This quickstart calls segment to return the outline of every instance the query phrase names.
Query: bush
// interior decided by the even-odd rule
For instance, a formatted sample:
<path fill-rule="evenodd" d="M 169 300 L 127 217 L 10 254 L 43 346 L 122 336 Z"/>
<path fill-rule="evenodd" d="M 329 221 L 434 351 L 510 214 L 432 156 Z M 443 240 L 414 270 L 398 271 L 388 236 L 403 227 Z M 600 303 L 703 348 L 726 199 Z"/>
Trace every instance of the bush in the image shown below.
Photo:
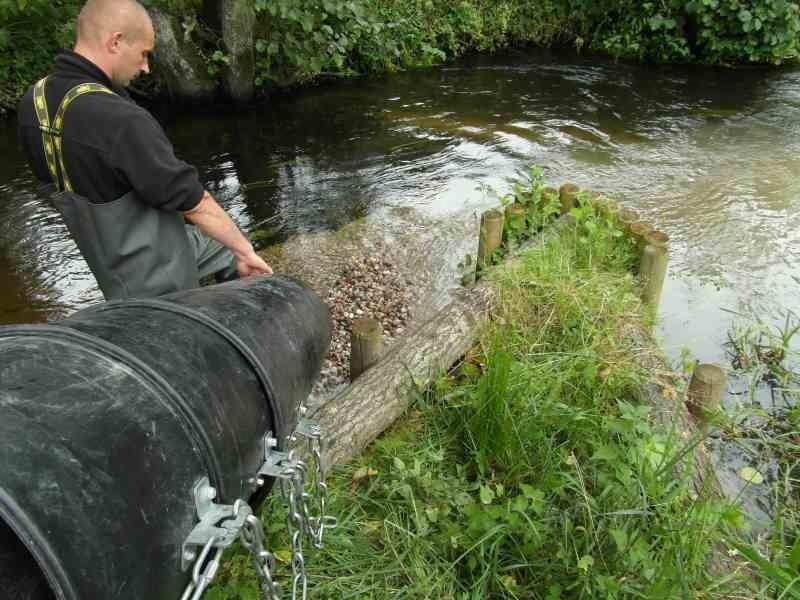
<path fill-rule="evenodd" d="M 0 95 L 8 98 L 10 102 L 21 95 L 32 82 L 47 73 L 52 63 L 54 56 L 60 48 L 71 45 L 74 38 L 74 21 L 80 7 L 80 0 L 0 0 Z"/>
<path fill-rule="evenodd" d="M 582 15 L 583 34 L 591 40 L 592 47 L 615 56 L 662 62 L 699 61 L 709 63 L 760 63 L 777 64 L 797 57 L 800 38 L 800 9 L 796 3 L 785 0 L 759 0 L 743 3 L 738 0 L 670 0 L 656 2 L 571 0 L 573 12 Z"/>
<path fill-rule="evenodd" d="M 562 43 L 586 46 L 613 56 L 659 62 L 756 63 L 778 64 L 797 58 L 800 35 L 800 10 L 796 3 L 785 0 L 664 0 L 658 3 L 627 0 L 411 0 L 254 0 L 259 20 L 255 46 L 258 86 L 303 84 L 325 74 L 341 76 L 386 72 L 437 64 L 472 51 L 491 51 L 511 45 L 529 43 L 544 46 Z M 71 44 L 74 38 L 74 20 L 83 0 L 0 0 L 0 98 L 17 98 L 31 82 L 46 73 L 57 49 Z M 207 29 L 209 69 L 216 72 L 225 61 L 219 32 L 209 29 L 204 10 L 214 3 L 197 0 L 145 0 L 146 5 L 157 5 Z"/>

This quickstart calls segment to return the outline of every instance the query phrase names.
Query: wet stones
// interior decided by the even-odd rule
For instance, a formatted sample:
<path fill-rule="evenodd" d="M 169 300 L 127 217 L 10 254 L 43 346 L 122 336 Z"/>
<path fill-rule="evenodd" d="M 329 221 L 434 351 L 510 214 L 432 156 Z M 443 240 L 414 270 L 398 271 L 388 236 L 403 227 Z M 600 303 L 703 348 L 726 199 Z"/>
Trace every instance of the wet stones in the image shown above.
<path fill-rule="evenodd" d="M 327 387 L 346 381 L 349 377 L 350 349 L 350 336 L 353 321 L 357 319 L 372 318 L 381 324 L 386 345 L 403 333 L 411 316 L 409 307 L 411 298 L 410 283 L 391 263 L 379 256 L 352 256 L 345 265 L 339 277 L 331 289 L 326 299 L 331 312 L 332 333 L 330 349 L 324 364 L 321 379 L 322 386 Z"/>

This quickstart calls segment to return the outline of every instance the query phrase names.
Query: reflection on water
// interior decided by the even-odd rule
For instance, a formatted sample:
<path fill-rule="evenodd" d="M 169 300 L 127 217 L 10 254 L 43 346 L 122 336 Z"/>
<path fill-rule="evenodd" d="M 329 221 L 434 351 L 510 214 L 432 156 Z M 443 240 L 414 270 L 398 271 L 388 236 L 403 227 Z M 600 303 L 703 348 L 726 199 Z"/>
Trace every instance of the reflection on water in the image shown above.
<path fill-rule="evenodd" d="M 409 73 L 382 80 L 347 82 L 300 92 L 248 113 L 166 116 L 167 128 L 179 154 L 199 167 L 206 184 L 245 229 L 260 229 L 260 243 L 272 243 L 339 228 L 357 217 L 366 217 L 369 236 L 405 226 L 419 232 L 416 253 L 427 257 L 429 269 L 440 274 L 442 288 L 454 281 L 453 267 L 476 243 L 462 232 L 474 222 L 474 213 L 497 202 L 478 188 L 480 182 L 503 192 L 517 169 L 533 162 L 544 166 L 549 182 L 571 181 L 612 193 L 670 235 L 672 242 L 671 273 L 665 291 L 661 331 L 672 356 L 685 346 L 703 361 L 720 359 L 730 314 L 722 308 L 737 310 L 754 301 L 799 310 L 797 268 L 800 251 L 800 71 L 724 70 L 685 67 L 656 69 L 585 58 L 532 52 L 466 61 L 434 71 Z M 44 316 L 43 305 L 73 309 L 99 298 L 90 276 L 46 202 L 39 196 L 14 145 L 12 130 L 0 128 L 0 147 L 6 159 L 0 167 L 0 244 L 9 249 L 0 263 L 0 276 L 10 283 L 0 299 L 0 321 L 13 321 L 21 306 L 30 305 L 25 318 Z M 427 253 L 425 243 L 446 240 L 446 252 Z M 439 225 L 418 226 L 429 218 Z"/>

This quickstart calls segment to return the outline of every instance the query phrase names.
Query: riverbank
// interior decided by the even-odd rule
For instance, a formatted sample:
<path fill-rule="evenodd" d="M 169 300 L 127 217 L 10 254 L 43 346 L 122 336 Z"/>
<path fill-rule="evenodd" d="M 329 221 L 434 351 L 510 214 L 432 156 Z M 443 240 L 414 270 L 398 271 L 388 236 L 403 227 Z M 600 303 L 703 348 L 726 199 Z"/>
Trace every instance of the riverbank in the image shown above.
<path fill-rule="evenodd" d="M 714 554 L 734 549 L 726 542 L 741 523 L 738 510 L 694 485 L 694 452 L 699 441 L 679 420 L 671 422 L 663 416 L 682 413 L 682 378 L 665 368 L 656 373 L 644 365 L 664 364 L 650 333 L 653 314 L 639 300 L 640 291 L 632 272 L 638 256 L 634 245 L 613 216 L 590 205 L 585 199 L 572 213 L 577 224 L 564 228 L 518 258 L 491 270 L 492 311 L 478 344 L 460 364 L 420 393 L 414 407 L 352 464 L 337 471 L 329 485 L 331 511 L 339 515 L 340 527 L 330 532 L 325 550 L 306 557 L 315 598 L 491 597 L 532 598 L 641 596 L 651 598 L 698 594 L 718 596 L 743 589 L 744 567 L 738 564 L 721 580 L 714 572 Z M 210 598 L 228 600 L 256 593 L 243 555 L 231 558 Z M 289 552 L 281 528 L 283 509 L 275 499 L 267 509 L 271 545 L 284 569 Z M 657 400 L 676 409 L 649 404 L 653 383 L 663 392 Z M 559 212 L 555 199 L 542 205 L 544 215 Z"/>
<path fill-rule="evenodd" d="M 643 62 L 716 64 L 780 64 L 796 60 L 800 46 L 800 8 L 795 4 L 759 0 L 746 9 L 735 9 L 727 3 L 675 2 L 655 8 L 648 4 L 622 4 L 608 0 L 588 4 L 574 0 L 547 0 L 536 4 L 522 0 L 480 0 L 405 2 L 398 0 L 283 0 L 276 2 L 253 2 L 249 0 L 160 0 L 147 3 L 155 22 L 159 42 L 153 56 L 154 75 L 136 83 L 136 92 L 150 96 L 167 95 L 171 100 L 210 104 L 221 98 L 244 103 L 275 90 L 308 84 L 322 78 L 373 75 L 441 64 L 473 52 L 486 53 L 515 46 L 566 47 Z M 0 110 L 11 110 L 28 85 L 47 73 L 58 47 L 71 47 L 75 36 L 74 20 L 83 0 L 52 3 L 46 0 L 33 0 L 0 8 Z"/>

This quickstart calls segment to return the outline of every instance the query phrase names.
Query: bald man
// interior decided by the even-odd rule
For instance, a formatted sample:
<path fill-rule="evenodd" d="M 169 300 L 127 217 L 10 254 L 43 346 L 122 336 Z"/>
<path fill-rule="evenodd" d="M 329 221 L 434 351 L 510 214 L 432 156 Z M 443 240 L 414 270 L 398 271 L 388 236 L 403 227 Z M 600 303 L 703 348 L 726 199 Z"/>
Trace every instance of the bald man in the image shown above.
<path fill-rule="evenodd" d="M 20 142 L 36 177 L 56 187 L 52 197 L 107 300 L 150 297 L 198 286 L 199 280 L 213 274 L 218 282 L 241 276 L 272 274 L 271 268 L 255 253 L 251 244 L 199 181 L 197 170 L 177 158 L 163 130 L 150 113 L 133 102 L 124 88 L 141 73 L 149 73 L 149 55 L 155 44 L 154 28 L 146 9 L 134 0 L 89 0 L 79 14 L 75 49 L 58 54 L 54 72 L 30 88 L 21 101 L 18 112 Z"/>

